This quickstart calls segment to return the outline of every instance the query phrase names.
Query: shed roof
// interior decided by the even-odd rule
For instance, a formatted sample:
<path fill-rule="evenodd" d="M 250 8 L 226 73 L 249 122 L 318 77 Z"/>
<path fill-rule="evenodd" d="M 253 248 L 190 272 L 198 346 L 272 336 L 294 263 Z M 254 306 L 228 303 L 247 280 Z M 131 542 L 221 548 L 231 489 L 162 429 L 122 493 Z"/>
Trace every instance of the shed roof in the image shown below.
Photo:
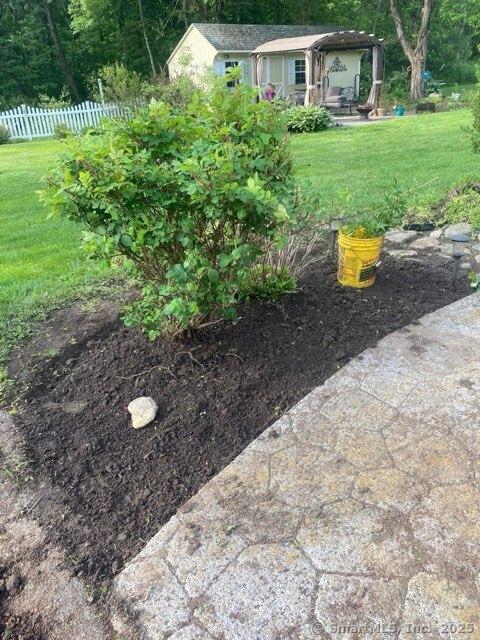
<path fill-rule="evenodd" d="M 381 43 L 381 39 L 376 38 L 374 34 L 368 34 L 363 31 L 334 31 L 329 33 L 321 32 L 307 35 L 303 34 L 298 37 L 292 37 L 276 39 L 263 43 L 252 51 L 256 54 L 262 54 L 289 51 L 307 50 L 318 46 L 323 49 L 351 48 L 360 48 L 364 46 L 370 46 Z"/>
<path fill-rule="evenodd" d="M 266 25 L 246 24 L 192 23 L 194 27 L 208 40 L 217 51 L 242 51 L 251 52 L 262 44 L 272 40 L 322 34 L 338 31 L 340 27 L 331 25 Z"/>

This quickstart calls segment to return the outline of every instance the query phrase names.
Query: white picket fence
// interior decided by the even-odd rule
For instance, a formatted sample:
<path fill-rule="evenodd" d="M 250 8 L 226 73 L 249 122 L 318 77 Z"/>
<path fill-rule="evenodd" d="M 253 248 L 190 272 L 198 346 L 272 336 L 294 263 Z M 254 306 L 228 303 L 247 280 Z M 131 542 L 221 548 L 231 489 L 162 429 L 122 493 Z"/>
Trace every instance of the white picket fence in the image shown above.
<path fill-rule="evenodd" d="M 0 123 L 8 128 L 11 139 L 32 139 L 52 136 L 55 132 L 55 125 L 61 123 L 67 125 L 72 132 L 77 132 L 88 126 L 95 126 L 99 124 L 101 118 L 116 116 L 128 117 L 128 112 L 119 105 L 95 103 L 86 101 L 78 105 L 59 109 L 45 109 L 23 105 L 0 113 Z"/>

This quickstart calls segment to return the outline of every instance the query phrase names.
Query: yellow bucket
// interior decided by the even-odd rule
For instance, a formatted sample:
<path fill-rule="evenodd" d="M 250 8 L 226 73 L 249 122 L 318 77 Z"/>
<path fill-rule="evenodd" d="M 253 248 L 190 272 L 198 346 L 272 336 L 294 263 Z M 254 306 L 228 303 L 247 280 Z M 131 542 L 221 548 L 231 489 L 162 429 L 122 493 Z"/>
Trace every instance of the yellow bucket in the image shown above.
<path fill-rule="evenodd" d="M 371 286 L 375 280 L 376 270 L 384 237 L 370 238 L 353 238 L 346 235 L 340 230 L 338 236 L 338 247 L 339 247 L 337 279 L 341 285 L 356 288 L 365 288 Z"/>

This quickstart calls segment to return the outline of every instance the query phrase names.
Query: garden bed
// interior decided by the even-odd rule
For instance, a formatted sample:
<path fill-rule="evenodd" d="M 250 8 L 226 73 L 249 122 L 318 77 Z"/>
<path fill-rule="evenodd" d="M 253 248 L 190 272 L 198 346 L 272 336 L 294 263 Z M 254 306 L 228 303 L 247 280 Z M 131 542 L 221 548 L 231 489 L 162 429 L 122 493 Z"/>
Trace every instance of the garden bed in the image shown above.
<path fill-rule="evenodd" d="M 363 290 L 343 289 L 337 284 L 331 259 L 315 267 L 305 279 L 300 290 L 276 306 L 259 303 L 240 307 L 236 324 L 216 323 L 187 344 L 162 340 L 151 343 L 137 330 L 125 328 L 116 314 L 97 313 L 87 326 L 65 311 L 46 328 L 53 338 L 63 336 L 64 347 L 50 359 L 34 359 L 34 370 L 21 403 L 22 411 L 16 420 L 25 437 L 34 480 L 48 479 L 62 498 L 53 506 L 41 504 L 34 513 L 50 528 L 52 541 L 64 545 L 77 572 L 103 586 L 130 560 L 183 503 L 285 411 L 361 351 L 374 345 L 381 337 L 470 292 L 464 274 L 456 292 L 451 285 L 451 265 L 442 260 L 426 256 L 425 261 L 384 258 L 375 287 Z M 156 421 L 142 430 L 132 430 L 126 406 L 133 398 L 143 395 L 152 396 L 160 406 Z"/>

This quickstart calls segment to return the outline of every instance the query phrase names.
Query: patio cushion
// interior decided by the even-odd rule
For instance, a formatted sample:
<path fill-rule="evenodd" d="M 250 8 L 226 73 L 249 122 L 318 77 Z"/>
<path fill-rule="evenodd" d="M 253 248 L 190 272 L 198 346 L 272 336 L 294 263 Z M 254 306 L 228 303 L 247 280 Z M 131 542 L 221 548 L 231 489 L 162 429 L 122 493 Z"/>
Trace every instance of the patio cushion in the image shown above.
<path fill-rule="evenodd" d="M 330 97 L 338 96 L 341 94 L 342 88 L 343 87 L 337 86 L 332 86 L 327 88 L 327 98 Z"/>

